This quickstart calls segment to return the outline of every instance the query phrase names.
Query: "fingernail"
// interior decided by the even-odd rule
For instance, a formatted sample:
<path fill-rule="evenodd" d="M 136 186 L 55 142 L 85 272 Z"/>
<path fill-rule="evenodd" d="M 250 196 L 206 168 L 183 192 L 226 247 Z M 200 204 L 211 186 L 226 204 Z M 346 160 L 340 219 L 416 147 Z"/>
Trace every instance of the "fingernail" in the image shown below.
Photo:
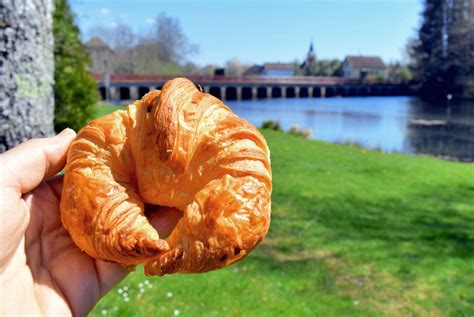
<path fill-rule="evenodd" d="M 74 135 L 76 134 L 75 131 L 69 128 L 66 128 L 63 130 L 58 134 L 56 135 L 59 136 Z"/>

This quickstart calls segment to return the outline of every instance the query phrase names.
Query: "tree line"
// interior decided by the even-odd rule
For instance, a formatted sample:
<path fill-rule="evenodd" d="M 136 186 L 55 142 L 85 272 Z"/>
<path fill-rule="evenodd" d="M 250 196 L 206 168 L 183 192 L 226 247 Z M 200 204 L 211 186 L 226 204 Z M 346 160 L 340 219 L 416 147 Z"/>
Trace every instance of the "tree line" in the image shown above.
<path fill-rule="evenodd" d="M 142 34 L 135 33 L 130 26 L 124 23 L 116 23 L 113 27 L 96 26 L 89 30 L 90 37 L 98 37 L 104 41 L 114 52 L 110 55 L 108 68 L 110 72 L 117 73 L 154 74 L 182 74 L 188 66 L 186 64 L 187 57 L 198 51 L 198 46 L 190 42 L 182 29 L 178 20 L 161 12 L 154 20 L 153 24 L 150 29 Z"/>
<path fill-rule="evenodd" d="M 254 65 L 243 62 L 236 58 L 231 58 L 222 65 L 212 64 L 201 66 L 191 61 L 191 57 L 198 52 L 198 46 L 189 41 L 178 20 L 161 12 L 155 20 L 152 27 L 144 34 L 135 33 L 130 26 L 124 23 L 117 23 L 112 27 L 96 26 L 87 31 L 89 38 L 100 37 L 113 51 L 108 58 L 108 71 L 112 73 L 136 74 L 173 75 L 198 75 L 209 76 L 213 75 L 216 69 L 223 69 L 226 76 L 241 76 Z M 301 62 L 296 58 L 292 63 L 294 67 L 294 75 L 299 76 L 329 76 L 342 77 L 342 61 L 338 59 L 323 59 L 314 61 L 314 67 L 311 72 L 305 72 L 300 68 Z M 407 67 L 397 62 L 388 65 L 388 75 L 386 79 L 393 82 L 407 81 L 411 79 L 411 75 Z"/>

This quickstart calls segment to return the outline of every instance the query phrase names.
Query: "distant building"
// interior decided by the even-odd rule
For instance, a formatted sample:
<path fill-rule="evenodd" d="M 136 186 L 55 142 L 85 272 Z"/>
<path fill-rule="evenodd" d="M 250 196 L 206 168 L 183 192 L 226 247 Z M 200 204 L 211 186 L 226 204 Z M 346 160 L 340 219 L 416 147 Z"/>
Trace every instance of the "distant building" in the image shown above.
<path fill-rule="evenodd" d="M 264 68 L 262 65 L 253 65 L 245 70 L 242 75 L 245 76 L 258 76 L 262 75 Z"/>
<path fill-rule="evenodd" d="M 376 75 L 387 76 L 387 70 L 386 66 L 381 58 L 377 56 L 347 56 L 344 60 L 342 64 L 343 76 L 346 78 L 359 79 L 364 78 L 368 75 Z"/>
<path fill-rule="evenodd" d="M 214 76 L 225 76 L 225 68 L 215 68 L 214 71 Z"/>
<path fill-rule="evenodd" d="M 243 76 L 258 76 L 281 77 L 289 77 L 297 75 L 298 68 L 300 69 L 302 74 L 306 76 L 316 76 L 317 70 L 317 60 L 316 55 L 314 49 L 313 43 L 311 43 L 308 51 L 307 56 L 303 63 L 299 65 L 295 63 L 279 63 L 281 62 L 273 63 L 265 63 L 262 65 L 254 65 L 244 71 Z"/>
<path fill-rule="evenodd" d="M 278 76 L 294 76 L 295 74 L 295 65 L 291 63 L 265 63 L 263 66 L 263 71 L 262 75 L 265 76 L 271 76 L 269 77 Z"/>
<path fill-rule="evenodd" d="M 108 72 L 111 70 L 111 64 L 114 53 L 114 51 L 98 37 L 95 37 L 86 43 L 85 42 L 85 47 L 91 55 L 93 64 L 92 62 L 91 72 L 93 73 L 100 74 Z"/>
<path fill-rule="evenodd" d="M 281 63 L 266 63 L 263 65 L 256 65 L 252 66 L 246 70 L 243 74 L 245 76 L 259 76 L 280 77 L 295 76 L 295 64 L 291 63 Z"/>
<path fill-rule="evenodd" d="M 313 43 L 311 42 L 309 50 L 307 56 L 305 60 L 301 65 L 300 67 L 303 75 L 306 76 L 316 76 L 317 74 L 317 60 L 316 55 L 314 51 Z"/>

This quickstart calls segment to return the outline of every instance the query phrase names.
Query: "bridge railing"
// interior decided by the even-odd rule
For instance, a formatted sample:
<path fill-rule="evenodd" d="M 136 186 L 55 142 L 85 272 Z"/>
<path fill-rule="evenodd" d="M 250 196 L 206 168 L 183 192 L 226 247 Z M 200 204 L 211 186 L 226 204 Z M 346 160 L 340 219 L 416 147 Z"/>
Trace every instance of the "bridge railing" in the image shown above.
<path fill-rule="evenodd" d="M 206 83 L 211 84 L 215 83 L 244 84 L 263 84 L 267 85 L 271 84 L 280 85 L 284 84 L 293 85 L 328 85 L 343 84 L 354 81 L 345 78 L 337 77 L 296 76 L 286 77 L 254 76 L 197 76 L 184 76 L 196 83 Z M 146 83 L 153 82 L 162 83 L 179 76 L 147 75 L 129 74 L 109 74 L 110 82 L 117 83 Z M 104 74 L 93 74 L 97 82 L 104 82 Z"/>
<path fill-rule="evenodd" d="M 411 95 L 409 84 L 384 83 L 377 80 L 358 80 L 335 77 L 309 77 L 304 76 L 284 77 L 244 76 L 239 77 L 233 76 L 188 76 L 196 84 L 200 85 L 202 90 L 224 100 L 238 100 L 272 98 L 289 98 L 330 97 L 339 96 L 343 97 L 358 96 L 378 96 L 401 95 Z M 123 100 L 137 100 L 151 89 L 161 89 L 163 84 L 174 76 L 141 75 L 131 74 L 110 74 L 107 79 L 102 75 L 96 73 L 95 78 L 101 95 L 104 100 L 118 101 Z"/>

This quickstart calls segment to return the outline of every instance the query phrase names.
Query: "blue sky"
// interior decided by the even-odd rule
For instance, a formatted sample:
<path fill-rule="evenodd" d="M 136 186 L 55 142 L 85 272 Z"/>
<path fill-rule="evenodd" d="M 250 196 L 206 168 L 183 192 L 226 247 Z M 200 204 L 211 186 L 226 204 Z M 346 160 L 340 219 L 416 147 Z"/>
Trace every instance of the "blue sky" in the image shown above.
<path fill-rule="evenodd" d="M 221 0 L 185 1 L 181 0 L 167 1 L 136 0 L 132 1 L 118 0 L 71 0 L 72 7 L 77 16 L 77 20 L 84 38 L 88 38 L 92 26 L 112 26 L 117 22 L 127 23 L 137 32 L 146 32 L 159 12 L 164 12 L 178 19 L 189 40 L 199 46 L 199 52 L 188 59 L 202 65 L 214 63 L 223 65 L 228 59 L 235 58 L 247 64 L 270 62 L 290 62 L 296 59 L 300 61 L 305 57 L 311 40 L 313 40 L 318 58 L 341 58 L 352 54 L 379 55 L 387 62 L 404 59 L 404 48 L 408 38 L 413 37 L 419 24 L 422 5 L 420 0 L 328 0 L 324 1 L 282 0 Z"/>

